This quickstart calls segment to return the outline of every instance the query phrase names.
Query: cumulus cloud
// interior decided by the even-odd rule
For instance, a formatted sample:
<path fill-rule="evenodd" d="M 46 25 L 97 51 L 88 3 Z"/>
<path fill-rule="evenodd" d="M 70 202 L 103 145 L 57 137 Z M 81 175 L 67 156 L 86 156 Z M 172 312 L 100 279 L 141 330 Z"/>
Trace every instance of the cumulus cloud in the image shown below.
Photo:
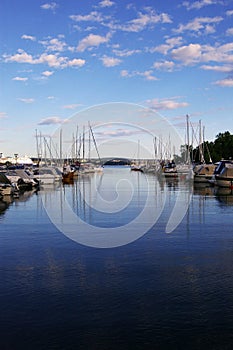
<path fill-rule="evenodd" d="M 6 62 L 28 63 L 31 64 L 46 64 L 50 67 L 57 68 L 62 68 L 76 66 L 82 67 L 85 63 L 85 60 L 75 58 L 75 59 L 70 60 L 66 57 L 59 56 L 56 52 L 56 54 L 50 54 L 44 53 L 42 54 L 38 57 L 34 57 L 31 55 L 20 49 L 17 54 L 10 56 L 9 55 L 4 57 Z"/>
<path fill-rule="evenodd" d="M 180 47 L 171 51 L 171 55 L 173 59 L 183 62 L 186 65 L 194 64 L 200 60 L 202 52 L 201 45 L 199 44 L 188 44 L 190 45 Z"/>
<path fill-rule="evenodd" d="M 47 51 L 56 51 L 61 52 L 65 50 L 67 46 L 67 44 L 63 41 L 57 38 L 51 38 L 53 39 L 42 41 L 40 41 L 41 44 L 45 46 Z"/>
<path fill-rule="evenodd" d="M 56 116 L 51 116 L 53 117 L 49 117 L 41 120 L 38 124 L 39 125 L 49 125 L 62 124 L 67 121 L 62 119 L 61 118 Z"/>
<path fill-rule="evenodd" d="M 164 54 L 165 56 L 168 52 L 170 50 L 177 46 L 178 46 L 183 42 L 183 38 L 180 36 L 172 38 L 170 38 L 166 39 L 165 44 L 162 44 L 152 48 L 150 48 L 147 50 L 151 53 L 158 52 Z"/>
<path fill-rule="evenodd" d="M 152 10 L 151 10 L 146 13 L 139 12 L 137 18 L 130 20 L 127 24 L 123 25 L 122 25 L 118 28 L 124 30 L 122 31 L 135 32 L 139 32 L 149 26 L 154 25 L 158 23 L 172 23 L 172 21 L 169 15 L 165 13 L 159 14 Z"/>
<path fill-rule="evenodd" d="M 174 67 L 175 67 L 175 63 L 172 61 L 163 61 L 161 62 L 154 62 L 153 67 L 154 68 L 158 70 L 160 70 L 169 71 L 169 72 L 173 71 Z"/>
<path fill-rule="evenodd" d="M 101 59 L 102 61 L 104 66 L 107 67 L 113 67 L 118 65 L 123 61 L 117 58 L 105 56 L 104 55 Z"/>
<path fill-rule="evenodd" d="M 106 43 L 110 40 L 110 34 L 106 35 L 105 37 L 103 36 L 93 34 L 89 34 L 89 35 L 81 40 L 78 45 L 77 50 L 77 51 L 82 52 L 86 50 L 87 48 L 92 47 L 97 47 L 101 44 Z"/>
<path fill-rule="evenodd" d="M 44 77 L 48 77 L 54 74 L 54 72 L 52 71 L 46 71 L 42 72 L 42 74 Z"/>
<path fill-rule="evenodd" d="M 83 67 L 81 66 L 85 65 L 85 60 L 83 59 L 73 59 L 67 62 L 67 64 L 68 67 Z"/>
<path fill-rule="evenodd" d="M 171 17 L 166 13 L 156 13 L 152 8 L 148 7 L 146 7 L 144 12 L 138 12 L 137 17 L 130 20 L 123 24 L 120 24 L 116 22 L 112 21 L 109 22 L 104 24 L 109 27 L 112 30 L 119 30 L 129 32 L 139 32 L 148 28 L 154 27 L 156 24 L 160 23 L 164 24 L 168 24 L 172 23 Z"/>

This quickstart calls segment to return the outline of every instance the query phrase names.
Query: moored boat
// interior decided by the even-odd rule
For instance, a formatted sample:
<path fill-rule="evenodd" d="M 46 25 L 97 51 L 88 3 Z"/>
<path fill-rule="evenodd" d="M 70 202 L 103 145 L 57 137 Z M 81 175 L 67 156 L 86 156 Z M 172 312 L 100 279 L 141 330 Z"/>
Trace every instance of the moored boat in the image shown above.
<path fill-rule="evenodd" d="M 231 160 L 220 160 L 222 161 L 218 162 L 216 167 L 212 176 L 208 181 L 211 185 L 217 185 L 217 178 L 226 166 L 228 164 L 233 164 L 233 161 Z"/>
<path fill-rule="evenodd" d="M 208 183 L 209 181 L 212 177 L 216 168 L 216 165 L 214 164 L 203 164 L 199 166 L 196 166 L 194 169 L 194 182 L 197 183 Z"/>
<path fill-rule="evenodd" d="M 0 192 L 1 196 L 9 196 L 13 195 L 14 191 L 14 187 L 12 185 L 10 181 L 6 176 L 5 174 L 1 173 L 0 174 Z"/>
<path fill-rule="evenodd" d="M 226 163 L 224 168 L 222 169 L 221 173 L 216 175 L 216 182 L 217 186 L 221 187 L 225 187 L 228 188 L 233 189 L 233 164 L 229 163 Z"/>
<path fill-rule="evenodd" d="M 176 165 L 173 160 L 172 162 L 171 162 L 166 163 L 162 168 L 162 171 L 165 177 L 178 177 L 177 168 L 176 170 Z"/>

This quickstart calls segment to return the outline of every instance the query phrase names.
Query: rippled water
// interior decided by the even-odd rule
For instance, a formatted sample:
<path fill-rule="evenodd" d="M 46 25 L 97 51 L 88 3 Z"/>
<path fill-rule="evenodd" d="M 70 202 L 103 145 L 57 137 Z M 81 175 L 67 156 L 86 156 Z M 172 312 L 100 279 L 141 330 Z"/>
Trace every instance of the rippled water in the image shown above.
<path fill-rule="evenodd" d="M 216 193 L 213 188 L 188 186 L 185 181 L 162 181 L 153 176 L 130 172 L 128 168 L 105 168 L 103 175 L 80 176 L 74 184 L 41 189 L 37 194 L 26 193 L 11 203 L 0 202 L 0 269 L 1 325 L 0 349 L 111 349 L 233 349 L 233 232 L 232 228 L 233 210 L 233 195 L 227 191 Z M 123 235 L 124 228 L 126 240 L 130 237 L 131 243 L 116 247 L 94 248 L 90 245 L 101 240 L 109 246 L 108 235 Z M 181 223 L 170 233 L 166 233 L 166 227 L 177 200 L 180 201 L 175 213 Z M 97 235 L 83 244 L 76 242 L 88 236 L 95 227 Z M 69 226 L 70 231 L 66 232 L 67 218 L 79 218 Z M 135 221 L 146 208 L 144 222 Z M 141 232 L 147 223 L 150 227 L 147 233 Z M 188 202 L 188 210 L 182 213 Z"/>

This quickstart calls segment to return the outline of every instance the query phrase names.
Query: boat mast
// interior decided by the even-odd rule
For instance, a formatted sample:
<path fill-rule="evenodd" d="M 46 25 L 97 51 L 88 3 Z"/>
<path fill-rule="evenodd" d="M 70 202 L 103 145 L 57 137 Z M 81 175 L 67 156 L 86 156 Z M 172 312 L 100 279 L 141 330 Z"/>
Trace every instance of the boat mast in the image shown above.
<path fill-rule="evenodd" d="M 190 153 L 190 145 L 189 130 L 189 116 L 187 113 L 186 118 L 186 125 L 187 141 L 187 156 L 186 163 L 189 164 L 190 156 L 189 151 Z"/>
<path fill-rule="evenodd" d="M 96 151 L 101 165 L 101 160 L 98 149 L 95 138 L 93 132 L 90 122 L 88 122 L 89 128 L 90 129 L 94 144 Z"/>
<path fill-rule="evenodd" d="M 60 131 L 60 159 L 61 167 L 63 165 L 62 158 L 62 128 Z"/>

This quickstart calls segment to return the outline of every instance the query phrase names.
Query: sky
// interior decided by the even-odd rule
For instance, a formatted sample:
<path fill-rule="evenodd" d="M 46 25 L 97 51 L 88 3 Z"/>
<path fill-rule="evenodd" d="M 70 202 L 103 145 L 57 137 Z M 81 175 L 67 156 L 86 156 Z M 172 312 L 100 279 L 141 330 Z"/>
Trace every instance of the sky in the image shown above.
<path fill-rule="evenodd" d="M 14 154 L 36 156 L 38 152 L 38 134 L 41 140 L 48 137 L 58 144 L 58 130 L 67 128 L 62 142 L 69 144 L 78 132 L 83 133 L 83 125 L 92 124 L 97 143 L 107 143 L 103 156 L 113 154 L 121 156 L 132 154 L 123 145 L 124 137 L 135 144 L 144 139 L 143 133 L 172 138 L 168 141 L 172 143 L 177 131 L 185 138 L 186 115 L 188 114 L 197 140 L 197 129 L 200 119 L 204 128 L 203 135 L 206 140 L 213 141 L 218 133 L 228 131 L 233 132 L 232 112 L 233 108 L 233 0 L 223 0 L 178 1 L 170 0 L 159 1 L 151 0 L 138 1 L 106 0 L 98 1 L 62 0 L 51 1 L 41 0 L 0 0 L 0 152 L 10 156 Z M 167 119 L 162 130 L 156 127 L 159 118 Z M 152 135 L 146 147 L 153 148 Z M 116 148 L 115 139 L 121 147 Z M 168 123 L 172 125 L 172 129 L 167 128 Z"/>

